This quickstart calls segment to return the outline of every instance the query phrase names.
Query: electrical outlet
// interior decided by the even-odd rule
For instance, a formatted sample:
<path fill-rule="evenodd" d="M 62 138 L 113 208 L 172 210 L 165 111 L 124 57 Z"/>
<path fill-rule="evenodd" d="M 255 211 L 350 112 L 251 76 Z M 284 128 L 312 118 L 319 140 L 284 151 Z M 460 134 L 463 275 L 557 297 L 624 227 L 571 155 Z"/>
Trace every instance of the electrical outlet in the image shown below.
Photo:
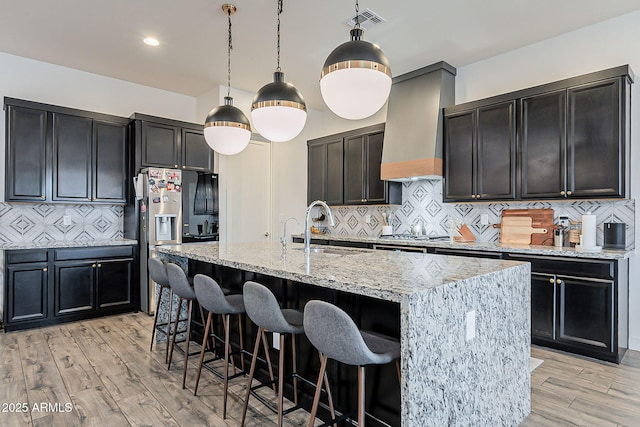
<path fill-rule="evenodd" d="M 279 333 L 273 332 L 272 336 L 273 346 L 274 349 L 279 351 L 280 349 L 280 335 Z"/>
<path fill-rule="evenodd" d="M 370 214 L 366 214 L 365 217 L 365 222 L 366 224 L 370 224 L 371 222 L 371 216 Z"/>
<path fill-rule="evenodd" d="M 64 226 L 68 226 L 72 225 L 71 216 L 67 215 L 64 215 L 63 218 L 63 224 Z"/>
<path fill-rule="evenodd" d="M 469 341 L 475 338 L 476 332 L 476 326 L 475 322 L 476 314 L 474 310 L 472 310 L 466 314 L 466 341 Z"/>
<path fill-rule="evenodd" d="M 481 225 L 487 225 L 489 224 L 488 215 L 489 214 L 481 214 L 480 217 Z"/>

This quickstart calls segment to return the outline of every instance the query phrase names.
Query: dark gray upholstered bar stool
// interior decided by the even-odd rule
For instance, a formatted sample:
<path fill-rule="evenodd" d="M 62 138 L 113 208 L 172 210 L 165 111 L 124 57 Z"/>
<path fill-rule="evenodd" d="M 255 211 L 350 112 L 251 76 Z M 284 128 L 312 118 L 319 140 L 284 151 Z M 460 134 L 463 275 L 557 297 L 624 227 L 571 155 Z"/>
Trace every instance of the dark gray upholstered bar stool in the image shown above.
<path fill-rule="evenodd" d="M 278 420 L 277 425 L 282 427 L 283 415 L 299 408 L 298 403 L 298 379 L 302 379 L 297 373 L 295 336 L 304 333 L 303 320 L 303 314 L 300 310 L 288 309 L 281 309 L 273 293 L 263 285 L 252 281 L 247 281 L 243 287 L 244 302 L 247 315 L 258 327 L 249 376 L 246 388 L 241 426 L 244 426 L 249 398 L 254 390 L 264 385 L 252 386 L 256 363 L 261 342 L 268 358 L 269 351 L 265 331 L 280 333 L 278 371 L 277 408 Z M 291 336 L 292 359 L 294 400 L 294 406 L 286 411 L 283 410 L 284 365 L 285 343 L 286 336 Z M 331 397 L 329 394 L 330 409 L 333 417 L 333 406 Z M 267 357 L 268 365 L 272 380 L 271 363 Z M 267 403 L 255 393 L 254 396 L 266 404 Z"/>
<path fill-rule="evenodd" d="M 150 351 L 152 351 L 156 332 L 164 334 L 166 338 L 165 363 L 167 362 L 168 358 L 169 343 L 170 339 L 171 317 L 171 313 L 169 313 L 166 323 L 158 324 L 158 311 L 166 289 L 169 294 L 169 306 L 171 306 L 172 296 L 172 292 L 164 263 L 156 258 L 149 258 L 148 262 L 148 266 L 150 277 L 156 284 L 160 286 L 153 323 L 153 327 L 150 347 Z M 164 326 L 166 326 L 166 330 L 160 329 Z"/>
<path fill-rule="evenodd" d="M 178 295 L 179 299 L 177 312 L 173 327 L 173 332 L 171 342 L 167 367 L 170 369 L 174 347 L 176 342 L 176 337 L 180 332 L 178 329 L 178 324 L 180 320 L 180 313 L 183 301 L 187 303 L 187 318 L 186 322 L 184 359 L 182 388 L 185 388 L 188 358 L 190 356 L 198 353 L 189 354 L 189 344 L 191 340 L 191 325 L 193 301 L 197 298 L 194 290 L 191 286 L 185 273 L 178 265 L 169 262 L 166 266 L 167 273 L 172 290 L 174 294 Z M 201 312 L 202 319 L 204 317 Z"/>
<path fill-rule="evenodd" d="M 224 391 L 223 404 L 223 419 L 226 418 L 228 382 L 231 379 L 244 374 L 244 341 L 241 315 L 245 313 L 244 300 L 241 294 L 225 296 L 223 290 L 214 279 L 198 273 L 194 278 L 194 288 L 197 299 L 201 307 L 208 311 L 205 329 L 194 391 L 194 397 L 197 392 L 203 364 L 220 359 L 219 357 L 204 361 L 207 340 L 211 337 L 218 340 L 220 339 L 213 331 L 212 321 L 213 315 L 221 315 L 224 329 L 224 369 L 222 374 Z M 230 379 L 228 371 L 231 353 L 230 332 L 231 315 L 238 315 L 240 350 L 242 371 L 236 375 L 234 365 L 234 374 Z"/>
<path fill-rule="evenodd" d="M 321 365 L 318 386 L 319 388 L 326 370 L 328 358 L 349 365 L 358 366 L 358 399 L 357 422 L 359 427 L 365 427 L 365 366 L 385 364 L 395 361 L 399 380 L 400 376 L 399 360 L 400 356 L 400 343 L 392 338 L 361 331 L 347 313 L 334 305 L 323 301 L 312 300 L 307 303 L 304 310 L 304 329 L 309 341 L 321 352 Z M 313 427 L 318 406 L 320 395 L 318 387 L 315 394 L 308 426 Z"/>

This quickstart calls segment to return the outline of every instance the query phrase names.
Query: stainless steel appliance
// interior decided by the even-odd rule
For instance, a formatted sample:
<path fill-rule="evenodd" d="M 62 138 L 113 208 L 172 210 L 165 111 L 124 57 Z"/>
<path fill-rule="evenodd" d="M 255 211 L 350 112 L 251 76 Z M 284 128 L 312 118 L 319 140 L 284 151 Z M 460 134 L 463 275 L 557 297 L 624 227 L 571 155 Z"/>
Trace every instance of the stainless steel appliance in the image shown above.
<path fill-rule="evenodd" d="M 140 275 L 140 302 L 141 310 L 150 313 L 154 310 L 155 289 L 148 275 L 147 261 L 149 257 L 153 257 L 155 247 L 159 245 L 176 244 L 182 244 L 182 171 L 175 169 L 154 168 L 150 167 L 142 170 L 135 180 L 136 197 L 139 201 Z"/>
<path fill-rule="evenodd" d="M 183 214 L 182 229 L 182 243 L 193 242 L 214 241 L 218 241 L 218 212 L 219 208 L 218 197 L 218 176 L 215 174 L 191 171 L 183 171 L 182 180 L 183 184 L 182 193 L 182 210 Z"/>

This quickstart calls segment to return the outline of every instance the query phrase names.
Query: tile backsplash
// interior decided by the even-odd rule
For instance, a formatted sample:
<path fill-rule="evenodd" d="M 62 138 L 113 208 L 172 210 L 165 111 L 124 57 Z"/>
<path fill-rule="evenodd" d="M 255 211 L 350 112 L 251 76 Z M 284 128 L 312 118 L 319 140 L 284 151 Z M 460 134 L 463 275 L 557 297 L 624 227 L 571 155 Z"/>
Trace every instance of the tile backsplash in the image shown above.
<path fill-rule="evenodd" d="M 66 241 L 73 241 L 115 239 L 123 239 L 123 206 L 117 205 L 69 205 L 37 203 L 0 203 L 0 243 L 5 242 L 17 243 L 23 242 Z M 68 216 L 70 225 L 64 225 L 64 216 Z"/>
<path fill-rule="evenodd" d="M 380 236 L 382 229 L 382 212 L 390 213 L 394 233 L 409 233 L 411 225 L 419 223 L 428 235 L 449 235 L 449 218 L 468 225 L 479 242 L 497 242 L 499 238 L 499 229 L 493 228 L 492 224 L 498 224 L 501 219 L 501 210 L 506 209 L 539 208 L 550 208 L 554 210 L 554 217 L 567 216 L 573 221 L 580 221 L 583 214 L 589 212 L 597 216 L 597 244 L 601 245 L 603 241 L 603 223 L 608 222 L 621 222 L 627 224 L 626 233 L 626 241 L 627 249 L 634 249 L 635 201 L 630 199 L 521 202 L 485 203 L 442 203 L 442 180 L 423 180 L 403 183 L 402 205 L 384 206 L 340 206 L 332 209 L 335 216 L 335 227 L 327 227 L 327 232 L 333 234 L 357 236 Z M 488 225 L 481 225 L 481 214 L 488 215 Z M 370 215 L 370 222 L 365 222 Z"/>

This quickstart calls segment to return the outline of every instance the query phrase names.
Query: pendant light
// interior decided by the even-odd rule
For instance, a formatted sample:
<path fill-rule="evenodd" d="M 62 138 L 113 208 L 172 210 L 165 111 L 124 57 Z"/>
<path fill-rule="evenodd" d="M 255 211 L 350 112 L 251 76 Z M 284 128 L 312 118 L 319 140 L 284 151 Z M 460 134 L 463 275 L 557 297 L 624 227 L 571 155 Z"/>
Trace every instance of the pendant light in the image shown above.
<path fill-rule="evenodd" d="M 284 75 L 280 67 L 280 18 L 283 8 L 283 0 L 277 0 L 277 67 L 274 73 L 274 81 L 263 86 L 256 94 L 253 100 L 251 110 L 251 117 L 255 128 L 262 136 L 271 141 L 276 142 L 288 141 L 294 138 L 301 132 L 305 125 L 307 116 L 306 105 L 302 94 L 290 83 L 284 82 Z"/>
<path fill-rule="evenodd" d="M 321 93 L 325 102 L 332 112 L 343 118 L 353 120 L 359 120 L 370 116 L 377 112 L 386 102 L 390 92 L 392 81 L 391 73 L 388 61 L 382 50 L 375 44 L 362 40 L 364 30 L 360 28 L 359 17 L 359 5 L 357 0 L 355 6 L 356 15 L 354 28 L 350 30 L 351 40 L 342 44 L 333 50 L 327 58 L 322 69 L 320 83 Z"/>
<path fill-rule="evenodd" d="M 231 25 L 231 15 L 236 12 L 236 7 L 231 4 L 224 4 L 221 9 L 228 15 L 228 67 L 227 96 L 224 97 L 224 105 L 218 106 L 211 110 L 206 119 L 204 126 L 204 134 L 206 142 L 212 149 L 220 154 L 227 155 L 233 155 L 240 152 L 246 148 L 251 137 L 251 127 L 248 119 L 242 111 L 233 105 L 233 99 L 230 94 L 232 36 Z"/>

